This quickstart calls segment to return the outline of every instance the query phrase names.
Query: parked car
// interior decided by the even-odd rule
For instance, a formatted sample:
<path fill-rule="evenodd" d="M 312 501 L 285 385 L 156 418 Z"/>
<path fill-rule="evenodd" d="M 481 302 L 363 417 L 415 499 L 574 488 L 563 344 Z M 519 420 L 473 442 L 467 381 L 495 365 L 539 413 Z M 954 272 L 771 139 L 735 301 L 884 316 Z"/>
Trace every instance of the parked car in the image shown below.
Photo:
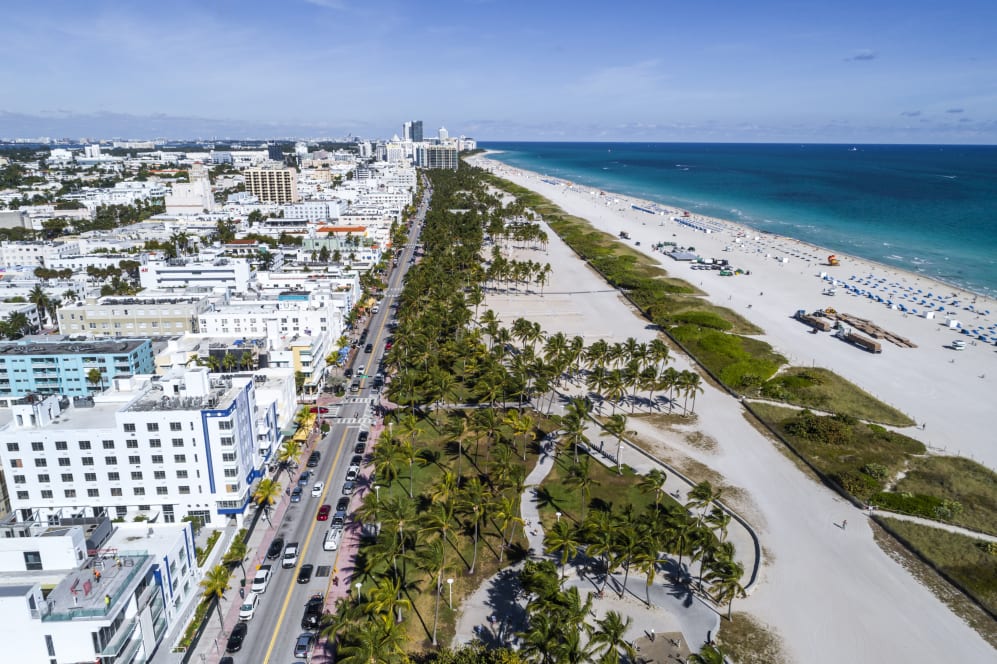
<path fill-rule="evenodd" d="M 248 632 L 248 623 L 239 621 L 233 629 L 228 639 L 226 647 L 226 652 L 232 653 L 237 652 L 241 649 L 246 636 Z"/>
<path fill-rule="evenodd" d="M 306 584 L 311 580 L 313 572 L 314 566 L 311 564 L 305 564 L 301 565 L 297 579 L 297 584 Z"/>
<path fill-rule="evenodd" d="M 239 616 L 239 620 L 244 621 L 249 621 L 254 617 L 260 598 L 260 594 L 254 593 L 250 593 L 245 599 L 243 603 L 240 607 Z"/>
<path fill-rule="evenodd" d="M 309 411 L 311 413 L 326 414 L 330 411 L 327 407 L 312 406 Z"/>
<path fill-rule="evenodd" d="M 306 467 L 311 468 L 317 467 L 319 465 L 321 458 L 321 453 L 318 451 L 314 451 L 310 454 L 306 463 Z"/>
<path fill-rule="evenodd" d="M 301 501 L 303 492 L 302 487 L 298 486 L 293 489 L 291 493 L 290 500 L 293 504 Z"/>
<path fill-rule="evenodd" d="M 345 513 L 336 513 L 331 521 L 331 525 L 335 527 L 343 527 L 345 522 Z"/>
<path fill-rule="evenodd" d="M 352 457 L 350 463 L 351 466 L 360 466 L 363 461 L 363 456 L 358 454 Z"/>
<path fill-rule="evenodd" d="M 286 545 L 282 559 L 282 568 L 292 568 L 297 564 L 299 551 L 299 546 L 298 542 L 293 542 Z"/>
<path fill-rule="evenodd" d="M 364 442 L 368 441 L 369 437 L 369 431 L 365 430 L 362 431 L 358 433 L 358 441 L 360 442 Z"/>
<path fill-rule="evenodd" d="M 302 629 L 317 629 L 321 622 L 321 618 L 324 611 L 324 604 L 325 602 L 323 594 L 313 594 L 306 604 L 304 612 L 301 622 Z"/>
<path fill-rule="evenodd" d="M 324 482 L 317 482 L 312 488 L 311 493 L 312 497 L 320 497 L 324 489 Z"/>
<path fill-rule="evenodd" d="M 297 639 L 294 649 L 294 656 L 303 658 L 307 657 L 314 644 L 315 637 L 312 633 L 301 633 Z"/>
<path fill-rule="evenodd" d="M 303 487 L 308 485 L 310 480 L 312 476 L 312 471 L 307 470 L 302 472 L 297 481 L 297 486 Z"/>
<path fill-rule="evenodd" d="M 337 548 L 342 535 L 342 528 L 337 527 L 330 528 L 325 537 L 323 543 L 323 550 L 328 551 L 335 551 Z"/>
<path fill-rule="evenodd" d="M 324 504 L 319 509 L 316 517 L 317 521 L 327 521 L 331 512 L 331 506 L 328 504 Z"/>
<path fill-rule="evenodd" d="M 344 482 L 342 489 L 342 493 L 345 495 L 350 495 L 354 492 L 355 488 L 355 482 L 351 481 Z"/>
<path fill-rule="evenodd" d="M 350 481 L 354 481 L 357 479 L 359 472 L 359 466 L 350 466 L 348 469 L 345 480 Z"/>
<path fill-rule="evenodd" d="M 366 444 L 362 442 L 358 442 L 354 448 L 354 454 L 364 454 L 366 448 Z"/>
<path fill-rule="evenodd" d="M 284 538 L 278 536 L 272 540 L 266 555 L 266 559 L 274 560 L 280 557 L 284 547 Z"/>
<path fill-rule="evenodd" d="M 344 370 L 344 376 L 347 378 L 351 378 L 353 375 L 353 369 L 348 367 Z"/>
<path fill-rule="evenodd" d="M 260 594 L 266 591 L 267 588 L 272 575 L 272 566 L 268 564 L 264 564 L 259 567 L 253 580 L 251 587 L 251 592 L 254 594 Z"/>
<path fill-rule="evenodd" d="M 337 501 L 336 508 L 337 513 L 341 512 L 345 512 L 349 507 L 350 499 L 347 497 L 342 497 Z"/>

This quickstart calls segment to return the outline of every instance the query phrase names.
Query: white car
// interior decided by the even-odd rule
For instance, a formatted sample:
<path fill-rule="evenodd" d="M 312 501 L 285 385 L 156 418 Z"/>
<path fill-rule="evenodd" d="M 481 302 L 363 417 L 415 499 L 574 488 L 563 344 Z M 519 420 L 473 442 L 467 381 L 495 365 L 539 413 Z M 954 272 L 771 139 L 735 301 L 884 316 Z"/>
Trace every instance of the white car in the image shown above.
<path fill-rule="evenodd" d="M 253 580 L 251 587 L 251 592 L 254 594 L 260 594 L 266 591 L 267 588 L 272 575 L 272 566 L 268 564 L 260 566 Z"/>
<path fill-rule="evenodd" d="M 239 615 L 239 620 L 246 621 L 251 620 L 254 616 L 260 599 L 260 595 L 252 592 L 244 601 L 240 608 Z"/>
<path fill-rule="evenodd" d="M 311 497 L 320 497 L 324 489 L 324 482 L 317 482 L 313 487 L 311 493 Z"/>

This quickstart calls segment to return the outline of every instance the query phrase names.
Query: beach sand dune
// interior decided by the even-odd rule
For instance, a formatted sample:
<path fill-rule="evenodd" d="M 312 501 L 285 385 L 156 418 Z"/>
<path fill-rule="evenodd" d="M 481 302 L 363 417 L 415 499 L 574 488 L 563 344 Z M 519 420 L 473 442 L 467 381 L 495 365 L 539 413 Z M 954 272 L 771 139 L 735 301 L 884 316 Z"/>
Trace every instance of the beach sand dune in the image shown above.
<path fill-rule="evenodd" d="M 994 649 L 875 544 L 870 524 L 851 505 L 801 472 L 775 443 L 760 434 L 746 419 L 738 401 L 706 383 L 696 403 L 698 431 L 717 442 L 707 450 L 685 445 L 683 453 L 723 475 L 726 483 L 748 494 L 749 512 L 766 553 L 760 581 L 749 598 L 735 602 L 735 610 L 747 610 L 777 630 L 792 661 L 812 663 L 993 661 Z M 988 400 L 980 366 L 992 360 L 986 348 L 972 347 L 959 355 L 942 347 L 953 335 L 936 330 L 932 321 L 904 317 L 849 297 L 835 296 L 835 303 L 848 302 L 842 309 L 867 317 L 916 341 L 918 349 L 885 348 L 882 355 L 872 356 L 825 335 L 807 335 L 803 326 L 787 318 L 798 308 L 813 308 L 822 302 L 819 266 L 784 264 L 763 257 L 763 251 L 745 251 L 743 266 L 754 273 L 749 277 L 723 278 L 703 274 L 702 287 L 713 301 L 736 309 L 767 330 L 766 338 L 801 365 L 813 361 L 831 368 L 917 417 L 927 405 L 929 436 L 938 430 L 964 436 L 963 450 L 984 450 L 988 418 L 974 409 Z M 582 334 L 590 343 L 596 330 L 612 341 L 652 339 L 656 332 L 619 297 L 552 298 L 535 293 L 512 296 L 491 292 L 482 307 L 494 309 L 505 322 L 522 316 L 540 321 L 548 333 Z M 626 227 L 645 249 L 654 241 L 677 239 L 709 256 L 727 243 L 669 226 L 658 226 L 634 215 L 606 209 L 589 194 L 543 183 L 537 177 L 487 162 L 504 177 L 547 196 L 569 212 L 587 218 L 612 234 Z M 553 265 L 549 290 L 599 291 L 605 285 L 551 231 L 549 250 L 521 256 Z M 844 270 L 888 274 L 882 266 L 856 265 L 848 258 Z M 694 368 L 688 359 L 677 355 L 672 365 L 679 370 Z M 652 428 L 640 423 L 641 437 L 654 436 Z M 795 247 L 791 241 L 766 238 L 765 242 Z M 666 258 L 665 267 L 682 277 L 682 271 Z M 676 434 L 662 431 L 661 445 Z M 556 316 L 563 305 L 571 316 Z M 696 271 L 686 275 L 699 286 Z M 848 519 L 847 531 L 837 525 Z M 956 413 L 943 418 L 947 407 Z M 911 278 L 894 272 L 894 279 Z"/>

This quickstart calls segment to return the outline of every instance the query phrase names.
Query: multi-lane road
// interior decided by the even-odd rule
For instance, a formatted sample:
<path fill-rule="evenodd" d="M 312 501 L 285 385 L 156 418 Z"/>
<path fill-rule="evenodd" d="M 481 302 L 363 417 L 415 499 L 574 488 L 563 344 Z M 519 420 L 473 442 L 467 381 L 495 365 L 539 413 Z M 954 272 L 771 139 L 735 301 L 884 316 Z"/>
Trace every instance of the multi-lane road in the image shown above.
<path fill-rule="evenodd" d="M 263 561 L 273 566 L 273 576 L 259 603 L 241 650 L 230 655 L 236 663 L 298 662 L 307 659 L 326 660 L 319 648 L 313 647 L 308 657 L 295 656 L 295 646 L 299 636 L 306 631 L 300 627 L 306 603 L 315 593 L 328 597 L 336 571 L 351 565 L 340 565 L 340 546 L 334 551 L 324 551 L 323 542 L 332 524 L 336 503 L 343 495 L 343 486 L 361 431 L 369 431 L 376 422 L 379 396 L 373 380 L 384 353 L 389 323 L 395 312 L 394 304 L 415 251 L 431 192 L 427 184 L 426 194 L 414 217 L 407 244 L 397 253 L 398 265 L 390 272 L 386 290 L 377 313 L 370 317 L 366 342 L 358 346 L 351 368 L 366 367 L 365 374 L 359 378 L 359 392 L 350 392 L 327 414 L 320 414 L 332 427 L 314 448 L 321 453 L 321 460 L 303 489 L 300 502 L 290 503 L 273 535 L 260 544 L 261 551 L 268 548 L 273 538 L 299 543 L 299 557 L 293 568 L 282 569 L 280 559 Z M 313 576 L 305 583 L 297 583 L 301 565 L 313 565 Z M 319 507 L 327 504 L 333 508 L 328 520 L 317 521 Z M 350 515 L 361 500 L 353 493 L 346 528 L 355 527 Z M 371 435 L 364 453 L 365 469 L 375 440 Z M 318 481 L 325 482 L 320 496 L 312 497 L 312 488 Z M 292 482 L 306 469 L 303 462 Z M 340 572 L 338 583 L 350 583 Z M 366 343 L 372 345 L 371 353 L 365 352 Z"/>

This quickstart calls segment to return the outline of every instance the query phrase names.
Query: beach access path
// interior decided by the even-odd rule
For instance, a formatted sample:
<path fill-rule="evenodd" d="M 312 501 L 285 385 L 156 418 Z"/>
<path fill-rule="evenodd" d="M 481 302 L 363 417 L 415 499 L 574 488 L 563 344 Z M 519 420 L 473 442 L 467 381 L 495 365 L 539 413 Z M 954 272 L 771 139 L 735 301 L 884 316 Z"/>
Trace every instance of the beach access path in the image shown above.
<path fill-rule="evenodd" d="M 877 545 L 865 514 L 802 472 L 773 441 L 761 434 L 748 420 L 739 401 L 704 381 L 704 391 L 696 400 L 697 419 L 688 426 L 660 428 L 641 418 L 630 418 L 628 423 L 651 453 L 695 479 L 723 480 L 724 501 L 744 517 L 759 534 L 765 557 L 757 587 L 748 599 L 735 601 L 734 611 L 747 611 L 781 637 L 789 661 L 813 663 L 904 661 L 992 661 L 994 649 Z M 588 344 L 600 336 L 617 343 L 631 336 L 645 342 L 657 334 L 620 296 L 605 292 L 605 281 L 579 259 L 548 227 L 549 240 L 547 252 L 524 250 L 517 258 L 551 263 L 553 270 L 543 297 L 538 293 L 489 293 L 480 310 L 493 309 L 506 326 L 519 316 L 539 322 L 547 334 L 582 335 Z M 539 184 L 538 179 L 502 172 L 503 176 L 565 205 L 558 188 Z M 879 360 L 839 342 L 839 346 L 868 365 Z M 591 203 L 566 210 L 582 217 L 602 211 Z M 677 354 L 671 363 L 678 371 L 696 369 L 689 359 Z M 691 431 L 714 443 L 706 447 L 689 437 Z M 977 413 L 966 413 L 967 427 L 981 420 Z M 789 282 L 806 282 L 801 276 L 782 273 Z M 772 287 L 764 286 L 764 302 L 779 281 L 773 278 Z M 744 284 L 758 297 L 758 281 Z M 608 228 L 624 222 L 604 221 Z M 929 329 L 921 335 L 941 334 Z"/>

